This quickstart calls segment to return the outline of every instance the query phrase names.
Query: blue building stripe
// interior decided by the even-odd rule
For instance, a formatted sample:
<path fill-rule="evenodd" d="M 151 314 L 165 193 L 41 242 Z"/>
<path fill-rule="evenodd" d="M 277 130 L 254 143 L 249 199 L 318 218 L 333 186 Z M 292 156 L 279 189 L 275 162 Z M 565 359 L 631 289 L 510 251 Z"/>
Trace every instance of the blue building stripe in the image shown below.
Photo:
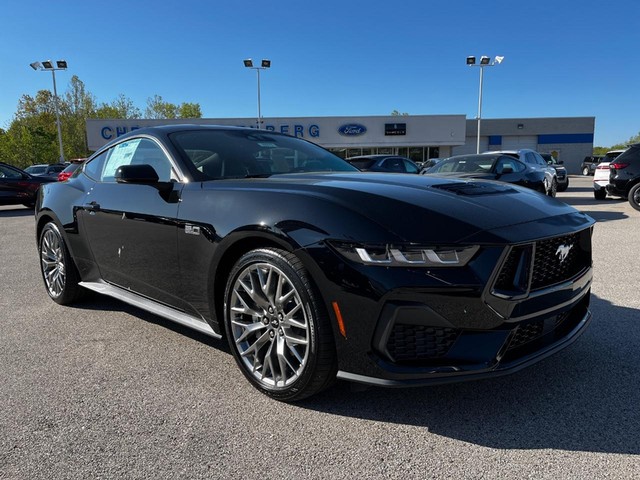
<path fill-rule="evenodd" d="M 493 146 L 502 145 L 502 136 L 500 135 L 491 135 L 488 137 L 489 145 L 489 146 Z"/>
<path fill-rule="evenodd" d="M 594 134 L 584 133 L 582 134 L 550 134 L 538 135 L 538 144 L 564 144 L 587 143 L 593 143 L 594 138 Z"/>

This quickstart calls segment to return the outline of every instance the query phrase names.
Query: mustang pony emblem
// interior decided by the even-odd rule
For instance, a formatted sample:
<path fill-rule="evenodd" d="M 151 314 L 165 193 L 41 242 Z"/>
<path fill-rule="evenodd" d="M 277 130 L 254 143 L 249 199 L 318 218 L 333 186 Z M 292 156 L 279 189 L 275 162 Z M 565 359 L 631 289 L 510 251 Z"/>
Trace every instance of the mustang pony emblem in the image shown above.
<path fill-rule="evenodd" d="M 565 261 L 569 253 L 573 246 L 574 245 L 560 245 L 557 250 L 556 249 L 555 255 L 557 255 L 561 264 Z"/>

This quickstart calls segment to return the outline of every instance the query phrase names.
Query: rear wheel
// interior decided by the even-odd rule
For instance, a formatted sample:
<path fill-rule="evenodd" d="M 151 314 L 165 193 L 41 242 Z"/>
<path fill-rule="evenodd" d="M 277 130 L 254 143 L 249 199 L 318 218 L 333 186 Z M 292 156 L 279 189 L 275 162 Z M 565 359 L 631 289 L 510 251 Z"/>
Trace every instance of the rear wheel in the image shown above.
<path fill-rule="evenodd" d="M 252 250 L 239 259 L 232 271 L 227 283 L 225 297 L 225 324 L 228 340 L 235 359 L 244 375 L 257 389 L 279 401 L 296 401 L 312 395 L 327 387 L 336 378 L 336 357 L 333 336 L 325 309 L 308 273 L 295 255 L 273 248 Z"/>
<path fill-rule="evenodd" d="M 606 199 L 607 193 L 605 189 L 603 188 L 599 189 L 594 189 L 594 198 L 597 200 L 602 200 Z"/>
<path fill-rule="evenodd" d="M 640 211 L 640 183 L 638 183 L 630 189 L 628 196 L 628 199 L 631 206 L 635 209 Z"/>
<path fill-rule="evenodd" d="M 40 263 L 41 271 L 47 292 L 55 302 L 63 305 L 72 303 L 78 299 L 82 293 L 82 289 L 78 284 L 80 280 L 77 270 L 62 236 L 57 226 L 53 222 L 49 222 L 44 227 L 41 233 L 39 243 Z"/>

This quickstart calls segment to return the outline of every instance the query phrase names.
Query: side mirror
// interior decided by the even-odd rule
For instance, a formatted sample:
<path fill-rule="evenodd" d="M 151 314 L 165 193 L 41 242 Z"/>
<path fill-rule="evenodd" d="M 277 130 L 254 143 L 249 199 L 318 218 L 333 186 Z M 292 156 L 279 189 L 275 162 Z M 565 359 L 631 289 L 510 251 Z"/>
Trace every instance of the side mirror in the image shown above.
<path fill-rule="evenodd" d="M 147 164 L 137 164 L 135 165 L 125 165 L 118 167 L 115 173 L 115 179 L 117 183 L 124 183 L 155 185 L 159 182 L 158 174 L 152 166 Z"/>

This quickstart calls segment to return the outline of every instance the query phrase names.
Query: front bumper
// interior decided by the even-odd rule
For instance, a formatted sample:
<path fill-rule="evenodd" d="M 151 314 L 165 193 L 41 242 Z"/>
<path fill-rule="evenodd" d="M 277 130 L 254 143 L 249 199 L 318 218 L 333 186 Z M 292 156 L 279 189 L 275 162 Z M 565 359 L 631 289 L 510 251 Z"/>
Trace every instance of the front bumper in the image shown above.
<path fill-rule="evenodd" d="M 568 312 L 532 322 L 526 322 L 511 328 L 502 328 L 486 332 L 469 331 L 459 336 L 448 356 L 457 357 L 456 362 L 448 365 L 446 359 L 441 360 L 442 365 L 426 366 L 398 366 L 374 354 L 371 359 L 384 374 L 367 375 L 341 370 L 336 375 L 341 379 L 376 386 L 392 387 L 425 386 L 484 379 L 510 374 L 534 364 L 558 352 L 573 343 L 584 331 L 592 319 L 588 305 L 589 295 L 585 295 L 583 299 Z"/>
<path fill-rule="evenodd" d="M 592 278 L 590 228 L 579 232 L 530 243 L 521 243 L 506 247 L 502 246 L 484 247 L 465 268 L 442 269 L 369 267 L 346 263 L 327 249 L 317 249 L 314 262 L 325 267 L 314 278 L 325 278 L 319 285 L 331 316 L 335 305 L 339 306 L 344 333 L 338 333 L 336 317 L 332 318 L 338 358 L 338 378 L 374 385 L 393 386 L 427 385 L 477 379 L 514 372 L 545 358 L 572 343 L 586 327 L 591 317 L 589 306 Z M 556 267 L 558 252 L 572 241 L 575 265 L 558 277 L 542 279 L 537 275 Z M 527 281 L 520 283 L 522 272 L 530 268 Z M 550 262 L 539 262 L 543 252 Z"/>

